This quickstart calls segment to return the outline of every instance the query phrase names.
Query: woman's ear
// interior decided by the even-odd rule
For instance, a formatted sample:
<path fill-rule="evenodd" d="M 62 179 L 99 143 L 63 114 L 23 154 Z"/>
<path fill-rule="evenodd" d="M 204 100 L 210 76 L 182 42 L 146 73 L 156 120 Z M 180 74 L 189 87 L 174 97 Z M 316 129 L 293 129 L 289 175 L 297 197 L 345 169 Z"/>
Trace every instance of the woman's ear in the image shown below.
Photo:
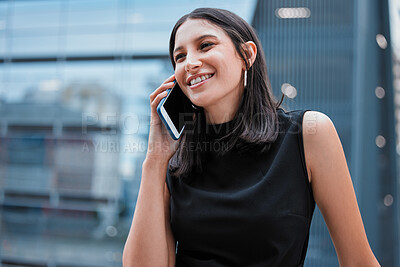
<path fill-rule="evenodd" d="M 248 41 L 242 45 L 243 50 L 245 53 L 247 58 L 248 68 L 250 68 L 253 64 L 256 58 L 257 54 L 257 48 L 256 44 L 252 41 Z M 246 66 L 245 67 L 246 69 Z"/>

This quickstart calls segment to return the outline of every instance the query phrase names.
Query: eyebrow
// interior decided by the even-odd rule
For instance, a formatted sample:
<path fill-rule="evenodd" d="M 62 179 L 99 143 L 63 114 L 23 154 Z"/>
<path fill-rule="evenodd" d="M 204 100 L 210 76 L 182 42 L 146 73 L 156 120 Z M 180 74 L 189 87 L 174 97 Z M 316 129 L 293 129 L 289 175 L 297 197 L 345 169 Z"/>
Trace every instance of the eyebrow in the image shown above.
<path fill-rule="evenodd" d="M 202 39 L 210 37 L 213 38 L 217 38 L 217 36 L 210 34 L 206 34 L 204 35 L 203 35 L 195 39 L 195 41 L 198 41 Z M 175 48 L 173 53 L 177 53 L 176 52 L 183 49 L 183 46 L 178 46 L 180 47 Z"/>

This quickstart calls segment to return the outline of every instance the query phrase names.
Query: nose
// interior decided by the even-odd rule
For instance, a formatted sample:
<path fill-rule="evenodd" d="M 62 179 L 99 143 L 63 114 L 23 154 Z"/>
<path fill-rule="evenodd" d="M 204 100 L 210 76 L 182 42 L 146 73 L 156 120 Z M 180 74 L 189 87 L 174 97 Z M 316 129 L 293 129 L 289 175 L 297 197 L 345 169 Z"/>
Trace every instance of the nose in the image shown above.
<path fill-rule="evenodd" d="M 196 56 L 192 54 L 193 55 L 186 55 L 186 62 L 185 69 L 187 72 L 191 72 L 195 71 L 201 67 L 202 63 L 200 59 Z"/>

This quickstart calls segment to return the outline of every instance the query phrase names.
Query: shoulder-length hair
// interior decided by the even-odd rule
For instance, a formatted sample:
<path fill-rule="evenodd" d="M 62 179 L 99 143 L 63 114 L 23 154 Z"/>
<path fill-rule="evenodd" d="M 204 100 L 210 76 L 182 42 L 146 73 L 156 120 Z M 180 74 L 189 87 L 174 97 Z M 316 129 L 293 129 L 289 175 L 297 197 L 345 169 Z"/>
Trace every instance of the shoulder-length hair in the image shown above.
<path fill-rule="evenodd" d="M 226 149 L 219 151 L 219 153 L 223 154 L 235 148 L 240 152 L 251 148 L 254 151 L 265 151 L 269 149 L 271 143 L 275 141 L 278 135 L 279 128 L 276 108 L 281 104 L 282 100 L 278 102 L 273 95 L 268 75 L 264 53 L 260 42 L 255 31 L 247 22 L 237 15 L 227 10 L 212 8 L 198 8 L 178 20 L 173 29 L 170 37 L 169 46 L 169 54 L 174 70 L 176 66 L 173 55 L 176 33 L 180 26 L 188 19 L 203 19 L 219 27 L 227 33 L 235 46 L 237 52 L 246 64 L 247 74 L 247 84 L 242 99 L 235 117 L 235 123 L 232 131 L 226 134 L 223 139 L 226 140 Z M 204 132 L 195 130 L 190 133 L 186 132 L 182 135 L 177 151 L 171 159 L 169 169 L 174 176 L 178 177 L 182 177 L 189 174 L 195 168 L 201 171 L 202 167 L 199 146 L 195 145 L 204 139 Z M 255 61 L 251 67 L 248 64 L 248 56 L 243 49 L 243 44 L 248 41 L 253 41 L 257 47 L 257 53 Z M 204 110 L 200 109 L 196 111 L 193 124 L 194 129 L 202 129 L 201 124 L 205 124 Z"/>

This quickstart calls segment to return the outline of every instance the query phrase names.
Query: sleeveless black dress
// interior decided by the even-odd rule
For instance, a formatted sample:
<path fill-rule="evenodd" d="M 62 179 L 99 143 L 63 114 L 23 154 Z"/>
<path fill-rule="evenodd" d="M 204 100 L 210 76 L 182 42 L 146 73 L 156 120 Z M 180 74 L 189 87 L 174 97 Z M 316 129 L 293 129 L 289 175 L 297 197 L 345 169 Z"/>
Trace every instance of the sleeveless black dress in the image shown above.
<path fill-rule="evenodd" d="M 310 225 L 315 205 L 305 163 L 302 134 L 302 120 L 305 111 L 284 112 L 282 109 L 278 109 L 280 129 L 278 138 L 265 153 L 254 153 L 250 151 L 243 153 L 230 152 L 222 157 L 215 153 L 217 146 L 202 153 L 203 172 L 191 174 L 190 179 L 180 179 L 167 173 L 167 183 L 171 197 L 170 201 L 171 225 L 172 231 L 177 243 L 176 267 L 196 267 L 247 266 L 252 267 L 277 266 L 290 267 L 303 265 L 307 249 Z M 225 131 L 220 128 L 229 127 L 231 122 L 216 126 L 221 134 Z M 207 135 L 213 139 L 220 137 L 217 132 Z"/>

